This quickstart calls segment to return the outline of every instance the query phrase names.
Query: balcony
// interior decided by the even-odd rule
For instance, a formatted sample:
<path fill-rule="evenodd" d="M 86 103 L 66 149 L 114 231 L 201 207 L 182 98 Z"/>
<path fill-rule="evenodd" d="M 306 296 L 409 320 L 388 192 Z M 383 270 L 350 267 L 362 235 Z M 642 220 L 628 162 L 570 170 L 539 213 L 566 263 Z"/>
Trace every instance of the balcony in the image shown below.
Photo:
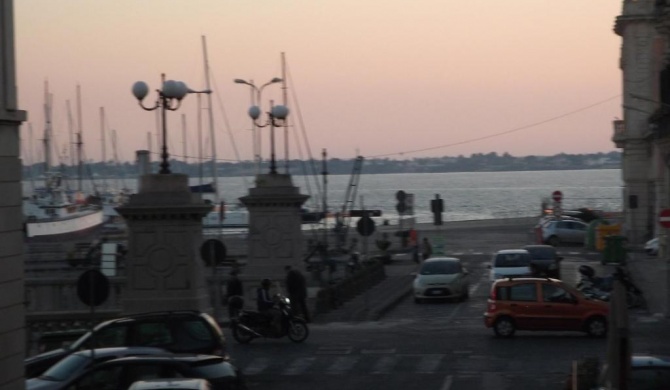
<path fill-rule="evenodd" d="M 617 148 L 623 148 L 625 145 L 626 136 L 625 138 L 625 120 L 613 120 L 613 128 L 614 130 L 612 140 L 615 144 Z"/>

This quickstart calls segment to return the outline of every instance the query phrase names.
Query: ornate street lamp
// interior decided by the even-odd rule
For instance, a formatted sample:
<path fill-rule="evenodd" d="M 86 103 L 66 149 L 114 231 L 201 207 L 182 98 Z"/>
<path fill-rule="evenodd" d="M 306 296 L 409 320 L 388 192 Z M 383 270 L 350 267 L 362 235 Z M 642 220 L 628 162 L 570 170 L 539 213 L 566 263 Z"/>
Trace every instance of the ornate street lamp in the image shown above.
<path fill-rule="evenodd" d="M 254 157 L 257 165 L 257 170 L 260 170 L 260 163 L 261 159 L 260 154 L 260 137 L 256 129 L 258 127 L 264 127 L 269 124 L 261 125 L 256 124 L 256 120 L 260 116 L 261 110 L 259 106 L 261 103 L 261 93 L 266 86 L 284 81 L 280 78 L 275 77 L 259 87 L 254 84 L 252 80 L 248 81 L 241 79 L 234 79 L 234 83 L 249 85 L 251 88 L 251 106 L 248 111 L 249 116 L 252 118 L 252 137 L 253 141 L 252 145 Z M 271 132 L 272 140 L 272 145 L 271 145 L 273 157 L 273 166 L 275 165 L 274 160 L 274 125 Z M 277 120 L 281 119 L 282 121 L 287 117 L 285 116 L 282 118 L 276 118 Z M 276 166 L 273 172 L 276 173 Z M 285 114 L 288 115 L 288 109 Z M 279 107 L 286 107 L 282 106 L 276 106 Z"/>
<path fill-rule="evenodd" d="M 160 108 L 162 117 L 162 151 L 161 155 L 162 161 L 160 165 L 160 174 L 170 174 L 171 172 L 169 167 L 167 143 L 166 110 L 175 111 L 180 107 L 182 99 L 189 93 L 201 93 L 210 94 L 211 90 L 196 91 L 189 88 L 184 82 L 172 80 L 165 80 L 165 74 L 161 74 L 161 82 L 162 88 L 157 90 L 158 96 L 155 103 L 152 107 L 145 106 L 142 101 L 148 95 L 149 89 L 148 85 L 142 81 L 135 82 L 132 87 L 132 93 L 138 101 L 140 106 L 145 110 L 152 111 Z"/>

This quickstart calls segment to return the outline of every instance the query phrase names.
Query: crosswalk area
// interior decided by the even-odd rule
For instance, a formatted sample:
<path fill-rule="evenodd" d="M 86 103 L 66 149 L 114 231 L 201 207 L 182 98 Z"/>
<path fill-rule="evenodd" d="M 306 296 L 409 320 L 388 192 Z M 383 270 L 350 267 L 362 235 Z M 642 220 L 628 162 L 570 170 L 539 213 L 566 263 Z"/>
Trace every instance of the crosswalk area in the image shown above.
<path fill-rule="evenodd" d="M 245 364 L 240 365 L 244 374 L 250 376 L 265 374 L 293 376 L 306 374 L 345 375 L 349 373 L 380 375 L 396 373 L 406 373 L 429 374 L 449 371 L 459 367 L 458 359 L 466 356 L 471 351 L 455 351 L 448 354 L 401 354 L 395 353 L 395 349 L 387 350 L 362 350 L 356 354 L 351 354 L 349 350 L 335 351 L 327 349 L 320 349 L 315 355 L 296 357 L 292 359 L 280 359 L 264 357 L 257 357 Z"/>
<path fill-rule="evenodd" d="M 257 357 L 245 364 L 238 364 L 249 381 L 253 383 L 255 378 L 280 376 L 287 379 L 302 376 L 328 376 L 338 381 L 347 376 L 365 376 L 390 377 L 386 380 L 393 380 L 391 376 L 404 377 L 408 375 L 420 375 L 413 380 L 420 384 L 422 375 L 426 378 L 440 378 L 446 385 L 438 388 L 508 388 L 510 377 L 540 385 L 552 385 L 564 382 L 566 370 L 556 369 L 555 371 L 538 373 L 531 370 L 518 370 L 510 371 L 505 359 L 476 354 L 468 350 L 455 350 L 447 353 L 427 354 L 405 354 L 395 353 L 395 350 L 362 350 L 355 354 L 350 354 L 348 350 L 334 351 L 326 349 L 317 352 L 312 356 L 302 356 L 289 359 L 262 357 Z M 492 387 L 483 386 L 486 382 L 498 384 Z M 497 387 L 502 384 L 506 386 Z"/>

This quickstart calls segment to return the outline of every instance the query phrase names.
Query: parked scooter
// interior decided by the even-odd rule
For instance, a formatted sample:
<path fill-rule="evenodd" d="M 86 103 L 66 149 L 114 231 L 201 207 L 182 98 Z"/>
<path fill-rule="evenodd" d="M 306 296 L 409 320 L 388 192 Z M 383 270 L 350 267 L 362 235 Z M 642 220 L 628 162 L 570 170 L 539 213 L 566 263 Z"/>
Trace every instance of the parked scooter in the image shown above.
<path fill-rule="evenodd" d="M 232 333 L 235 340 L 242 344 L 246 344 L 257 338 L 281 338 L 287 336 L 292 341 L 298 343 L 302 342 L 309 336 L 309 330 L 305 320 L 295 315 L 291 307 L 290 299 L 280 294 L 275 294 L 276 305 L 280 312 L 280 329 L 276 329 L 271 322 L 271 318 L 262 313 L 255 311 L 243 310 L 243 302 L 242 298 L 228 303 L 234 305 L 237 310 L 237 315 L 231 318 L 231 323 Z"/>
<path fill-rule="evenodd" d="M 627 270 L 623 267 L 617 267 L 613 275 L 605 277 L 600 277 L 595 274 L 595 270 L 591 267 L 587 265 L 581 265 L 578 270 L 581 276 L 580 280 L 577 285 L 578 289 L 587 296 L 597 299 L 608 301 L 613 288 L 613 283 L 615 279 L 619 280 L 623 285 L 626 291 L 628 308 L 642 307 L 646 307 L 646 301 L 642 292 L 633 282 Z"/>

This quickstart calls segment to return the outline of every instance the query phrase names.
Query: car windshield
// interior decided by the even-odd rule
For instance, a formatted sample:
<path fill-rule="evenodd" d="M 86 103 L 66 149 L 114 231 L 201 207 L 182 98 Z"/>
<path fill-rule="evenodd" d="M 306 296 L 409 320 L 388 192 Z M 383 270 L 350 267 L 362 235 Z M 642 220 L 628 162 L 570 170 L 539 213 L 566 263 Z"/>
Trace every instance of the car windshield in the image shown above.
<path fill-rule="evenodd" d="M 235 377 L 236 373 L 233 366 L 226 362 L 222 359 L 218 360 L 209 360 L 206 362 L 201 363 L 193 367 L 195 372 L 196 372 L 204 378 L 209 379 L 231 377 Z"/>
<path fill-rule="evenodd" d="M 507 253 L 503 254 L 497 254 L 494 261 L 494 267 L 522 267 L 529 266 L 530 262 L 530 255 L 527 253 Z"/>
<path fill-rule="evenodd" d="M 532 259 L 539 260 L 553 260 L 556 256 L 556 250 L 552 247 L 528 247 L 523 249 L 525 249 L 529 252 Z"/>
<path fill-rule="evenodd" d="M 420 273 L 422 275 L 452 274 L 460 273 L 460 266 L 458 262 L 452 261 L 431 261 L 423 264 Z"/>
<path fill-rule="evenodd" d="M 78 372 L 83 367 L 88 365 L 90 360 L 89 358 L 78 354 L 73 354 L 64 358 L 50 368 L 40 376 L 43 379 L 53 381 L 64 381 L 70 378 L 74 374 Z"/>

